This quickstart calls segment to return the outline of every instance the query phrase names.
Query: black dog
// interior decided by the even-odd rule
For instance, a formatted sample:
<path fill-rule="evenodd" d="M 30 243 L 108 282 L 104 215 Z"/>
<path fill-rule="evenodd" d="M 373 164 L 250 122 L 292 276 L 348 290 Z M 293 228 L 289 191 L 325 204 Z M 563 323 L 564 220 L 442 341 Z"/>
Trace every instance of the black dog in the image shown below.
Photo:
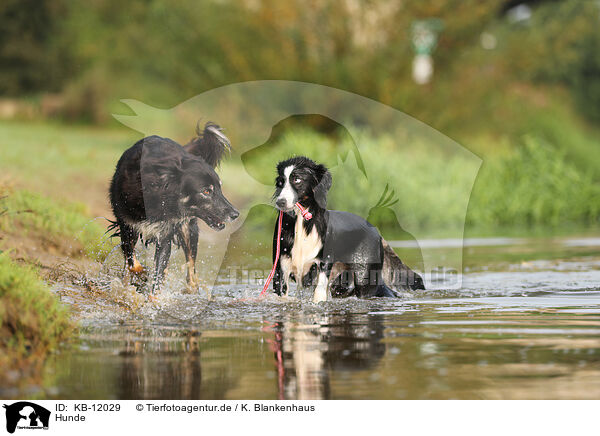
<path fill-rule="evenodd" d="M 170 139 L 152 135 L 141 140 L 124 152 L 118 163 L 110 187 L 110 200 L 116 220 L 110 228 L 119 228 L 115 234 L 120 237 L 127 268 L 134 273 L 140 273 L 144 270 L 134 255 L 134 248 L 140 236 L 146 243 L 152 242 L 156 243 L 155 268 L 152 289 L 153 294 L 160 289 L 171 252 L 172 241 L 177 237 L 177 243 L 183 248 L 187 262 L 187 280 L 190 290 L 197 290 L 198 284 L 195 268 L 198 239 L 197 218 L 203 220 L 213 229 L 222 230 L 226 222 L 235 220 L 240 214 L 224 196 L 221 190 L 221 182 L 214 169 L 219 163 L 226 149 L 230 149 L 230 143 L 217 125 L 207 123 L 203 132 L 196 131 L 199 136 L 183 147 Z"/>
<path fill-rule="evenodd" d="M 391 247 L 383 240 L 377 229 L 359 216 L 346 212 L 326 210 L 327 195 L 332 183 L 331 175 L 324 165 L 320 165 L 305 157 L 295 157 L 278 163 L 277 169 L 276 190 L 274 196 L 276 206 L 283 212 L 280 259 L 277 264 L 273 283 L 274 291 L 279 295 L 288 291 L 290 277 L 303 286 L 314 285 L 314 276 L 317 275 L 314 302 L 326 300 L 328 293 L 337 297 L 355 295 L 359 297 L 396 297 L 398 291 L 424 289 L 422 278 L 401 262 Z M 305 220 L 296 205 L 297 201 L 312 214 L 312 219 Z M 272 258 L 275 258 L 278 227 L 276 223 Z"/>

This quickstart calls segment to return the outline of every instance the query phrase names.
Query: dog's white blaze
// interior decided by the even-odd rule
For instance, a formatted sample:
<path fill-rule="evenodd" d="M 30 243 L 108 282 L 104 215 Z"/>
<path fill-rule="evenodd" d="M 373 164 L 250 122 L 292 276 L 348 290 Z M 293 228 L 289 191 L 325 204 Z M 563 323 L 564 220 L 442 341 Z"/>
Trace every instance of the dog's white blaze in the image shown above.
<path fill-rule="evenodd" d="M 324 272 L 320 272 L 318 278 L 317 285 L 314 293 L 313 302 L 316 303 L 327 301 L 327 290 L 328 280 L 326 275 Z"/>
<path fill-rule="evenodd" d="M 296 194 L 290 183 L 290 177 L 291 173 L 294 169 L 294 165 L 290 165 L 284 169 L 285 184 L 278 198 L 279 199 L 286 199 L 286 208 L 288 209 L 292 208 L 296 201 Z"/>

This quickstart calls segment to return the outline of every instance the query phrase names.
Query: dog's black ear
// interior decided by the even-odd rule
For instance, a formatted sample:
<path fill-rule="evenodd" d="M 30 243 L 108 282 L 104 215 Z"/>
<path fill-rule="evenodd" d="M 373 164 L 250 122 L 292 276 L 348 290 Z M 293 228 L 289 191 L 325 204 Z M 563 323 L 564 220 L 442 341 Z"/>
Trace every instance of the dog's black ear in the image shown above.
<path fill-rule="evenodd" d="M 226 151 L 231 151 L 231 145 L 230 141 L 224 134 L 221 127 L 213 123 L 209 122 L 205 124 L 204 131 L 200 132 L 200 126 L 197 124 L 196 132 L 198 136 L 185 146 L 186 151 L 203 159 L 213 168 L 217 167 Z"/>
<path fill-rule="evenodd" d="M 317 183 L 313 189 L 314 197 L 317 203 L 321 208 L 325 209 L 327 205 L 327 194 L 331 187 L 332 183 L 332 178 L 331 174 L 328 170 L 324 165 L 318 165 L 316 173 L 317 173 Z"/>

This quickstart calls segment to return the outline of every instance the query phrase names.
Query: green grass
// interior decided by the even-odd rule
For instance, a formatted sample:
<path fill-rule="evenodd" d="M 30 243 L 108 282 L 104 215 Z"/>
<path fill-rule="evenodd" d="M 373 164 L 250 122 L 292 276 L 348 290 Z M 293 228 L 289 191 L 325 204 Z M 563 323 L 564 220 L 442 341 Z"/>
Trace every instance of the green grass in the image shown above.
<path fill-rule="evenodd" d="M 24 190 L 13 190 L 0 186 L 0 211 L 5 211 L 0 217 L 0 232 L 11 234 L 16 231 L 39 241 L 42 246 L 51 246 L 58 247 L 61 252 L 67 255 L 74 256 L 85 255 L 96 260 L 102 260 L 113 246 L 104 234 L 105 230 L 104 223 L 100 223 L 91 219 L 84 204 L 56 201 L 40 194 Z"/>
<path fill-rule="evenodd" d="M 74 326 L 72 322 L 68 311 L 51 292 L 47 285 L 39 280 L 37 272 L 30 267 L 25 267 L 17 264 L 11 260 L 7 253 L 0 253 L 0 366 L 2 370 L 0 376 L 0 381 L 6 376 L 9 370 L 14 370 L 26 372 L 42 363 L 49 353 L 56 349 L 69 335 Z"/>
<path fill-rule="evenodd" d="M 113 168 L 121 152 L 132 144 L 140 136 L 131 130 L 123 129 L 97 128 L 78 125 L 66 125 L 57 123 L 22 121 L 0 121 L 0 167 L 7 169 L 11 176 L 16 175 L 28 179 L 40 179 L 57 178 L 63 181 L 74 175 L 84 174 L 92 179 L 103 176 Z"/>
<path fill-rule="evenodd" d="M 138 139 L 140 135 L 130 130 L 124 129 L 96 128 L 45 122 L 0 121 L 0 182 L 7 182 L 18 187 L 41 193 L 53 199 L 69 202 L 78 202 L 87 204 L 91 215 L 104 215 L 108 213 L 108 184 L 121 153 Z"/>
<path fill-rule="evenodd" d="M 99 128 L 46 122 L 0 121 L 0 198 L 0 211 L 7 211 L 0 219 L 0 232 L 6 233 L 25 232 L 34 242 L 39 241 L 41 251 L 54 251 L 71 256 L 85 255 L 101 261 L 113 245 L 103 236 L 107 222 L 98 216 L 110 216 L 108 197 L 108 184 L 116 163 L 122 152 L 134 143 L 140 135 L 126 129 Z"/>

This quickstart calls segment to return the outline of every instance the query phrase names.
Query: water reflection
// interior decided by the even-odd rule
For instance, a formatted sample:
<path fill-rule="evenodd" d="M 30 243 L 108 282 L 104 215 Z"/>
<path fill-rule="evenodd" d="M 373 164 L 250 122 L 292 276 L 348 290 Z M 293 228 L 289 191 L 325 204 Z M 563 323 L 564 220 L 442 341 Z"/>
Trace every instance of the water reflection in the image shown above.
<path fill-rule="evenodd" d="M 238 381 L 239 375 L 228 367 L 228 361 L 221 359 L 225 350 L 233 342 L 231 338 L 224 340 L 212 339 L 207 343 L 198 329 L 175 327 L 138 328 L 124 327 L 120 328 L 86 328 L 82 333 L 81 349 L 55 356 L 49 366 L 50 371 L 56 374 L 54 388 L 48 390 L 50 398 L 108 398 L 131 399 L 205 399 L 224 398 L 226 394 Z M 214 356 L 220 357 L 215 363 Z"/>
<path fill-rule="evenodd" d="M 499 257 L 509 264 L 491 262 L 465 275 L 464 286 L 459 292 L 432 288 L 409 299 L 391 300 L 340 299 L 317 305 L 299 298 L 268 298 L 258 301 L 246 297 L 259 286 L 221 284 L 210 303 L 206 298 L 174 292 L 158 307 L 147 305 L 132 311 L 112 301 L 110 295 L 79 288 L 61 289 L 61 296 L 77 310 L 85 327 L 80 332 L 80 348 L 54 355 L 46 369 L 43 393 L 35 397 L 106 399 L 412 399 L 480 398 L 501 399 L 600 398 L 600 281 L 599 258 L 577 251 L 559 261 L 537 250 L 527 258 L 524 246 L 472 247 L 483 260 Z M 563 243 L 549 252 L 565 255 Z M 507 250 L 520 260 L 514 263 L 502 250 Z M 24 398 L 31 394 L 25 392 L 8 396 Z"/>
<path fill-rule="evenodd" d="M 128 339 L 119 354 L 121 358 L 121 367 L 119 381 L 119 397 L 125 399 L 143 398 L 148 399 L 165 398 L 165 393 L 169 397 L 175 399 L 185 399 L 200 398 L 202 390 L 202 380 L 201 357 L 199 342 L 199 334 L 189 330 L 182 340 L 174 341 L 145 341 L 137 339 Z M 173 336 L 179 336 L 175 331 Z"/>
<path fill-rule="evenodd" d="M 412 303 L 404 312 L 387 307 L 362 312 L 334 311 L 326 312 L 287 310 L 235 327 L 202 325 L 141 327 L 92 327 L 82 332 L 81 350 L 55 356 L 50 366 L 56 391 L 49 389 L 45 395 L 53 398 L 192 399 L 352 399 L 539 398 L 600 398 L 600 318 L 597 314 L 574 314 L 548 308 L 541 311 L 499 311 L 487 308 L 459 310 L 460 301 L 425 301 Z"/>
<path fill-rule="evenodd" d="M 355 315 L 322 316 L 318 323 L 307 324 L 299 322 L 278 320 L 264 328 L 273 332 L 273 338 L 268 339 L 274 358 L 277 375 L 279 399 L 329 399 L 331 395 L 330 380 L 331 371 L 341 371 L 364 370 L 373 366 L 385 355 L 385 344 L 380 341 L 383 337 L 384 327 L 381 317 L 370 317 L 366 319 Z"/>

